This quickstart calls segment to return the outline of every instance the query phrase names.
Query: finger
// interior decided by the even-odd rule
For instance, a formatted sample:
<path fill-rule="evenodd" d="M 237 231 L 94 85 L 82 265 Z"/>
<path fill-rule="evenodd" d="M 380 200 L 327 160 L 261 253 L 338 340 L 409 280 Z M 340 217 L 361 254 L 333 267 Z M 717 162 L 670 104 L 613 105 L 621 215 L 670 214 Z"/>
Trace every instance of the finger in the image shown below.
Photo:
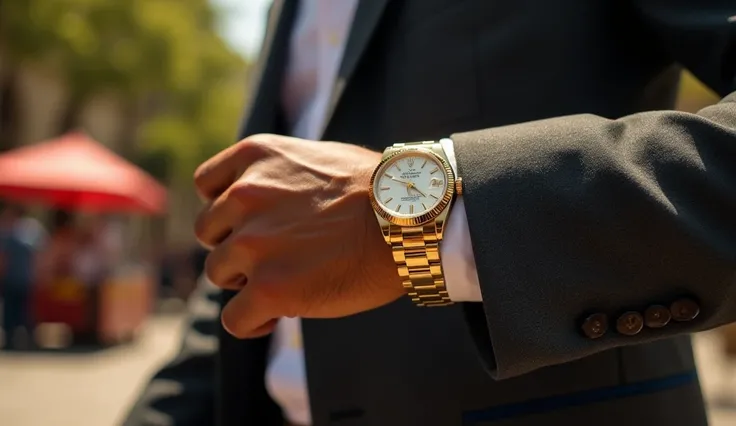
<path fill-rule="evenodd" d="M 273 291 L 268 289 L 269 284 L 261 282 L 249 284 L 242 288 L 223 308 L 221 316 L 222 325 L 230 334 L 238 338 L 251 338 L 260 337 L 271 332 L 277 320 L 280 316 L 278 306 L 278 299 L 268 294 Z"/>
<path fill-rule="evenodd" d="M 245 220 L 245 205 L 239 202 L 229 195 L 229 190 L 225 193 L 206 205 L 198 215 L 195 221 L 195 235 L 200 244 L 209 249 L 213 248 L 224 240 L 231 234 L 233 229 Z"/>
<path fill-rule="evenodd" d="M 195 187 L 199 196 L 205 201 L 209 201 L 213 200 L 222 194 L 238 177 L 241 171 L 246 169 L 248 164 L 242 164 L 243 160 L 239 154 L 245 149 L 239 143 L 228 148 L 220 152 L 200 165 L 195 172 L 194 177 Z"/>
<path fill-rule="evenodd" d="M 239 337 L 242 338 L 256 338 L 265 336 L 273 332 L 280 318 L 275 318 L 270 320 L 252 332 L 249 336 L 245 337 Z M 223 328 L 227 331 L 227 329 L 223 324 Z M 233 333 L 227 332 L 237 337 Z"/>
<path fill-rule="evenodd" d="M 233 290 L 240 290 L 246 284 L 250 269 L 250 260 L 244 250 L 240 249 L 241 246 L 234 243 L 234 237 L 232 236 L 226 239 L 215 247 L 209 254 L 206 259 L 204 267 L 205 276 L 214 284 L 222 289 Z"/>
<path fill-rule="evenodd" d="M 205 200 L 210 201 L 215 199 L 228 189 L 231 184 L 254 162 L 266 155 L 266 150 L 262 149 L 264 142 L 259 141 L 266 136 L 261 136 L 258 142 L 251 138 L 245 139 L 222 151 L 200 165 L 195 172 L 194 177 L 195 186 L 199 196 Z"/>

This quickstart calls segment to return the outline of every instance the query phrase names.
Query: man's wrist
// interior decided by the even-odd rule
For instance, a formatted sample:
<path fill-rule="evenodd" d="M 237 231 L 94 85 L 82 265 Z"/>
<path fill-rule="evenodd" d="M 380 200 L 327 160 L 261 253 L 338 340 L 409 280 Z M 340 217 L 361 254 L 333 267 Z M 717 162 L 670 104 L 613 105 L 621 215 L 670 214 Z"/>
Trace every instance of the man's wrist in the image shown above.
<path fill-rule="evenodd" d="M 445 225 L 441 235 L 434 235 L 436 228 L 429 223 L 419 226 L 408 226 L 392 225 L 388 217 L 383 220 L 378 214 L 386 241 L 392 248 L 394 260 L 405 288 L 413 300 L 422 306 L 446 305 L 452 302 L 481 301 L 481 296 L 464 207 L 461 197 L 461 191 L 456 188 L 450 188 L 454 190 L 454 204 L 448 204 L 445 211 L 440 217 L 433 219 L 442 221 Z M 445 165 L 447 185 L 459 180 L 453 140 L 447 138 L 436 141 L 429 141 L 397 144 L 383 154 L 386 162 L 396 155 L 402 155 L 402 148 L 413 149 L 420 144 L 431 150 Z M 380 208 L 372 197 L 371 203 L 373 210 Z M 371 195 L 374 190 L 374 177 L 370 179 Z M 377 168 L 373 176 L 382 169 Z M 396 236 L 391 230 L 395 228 Z M 390 177 L 393 181 L 399 178 Z M 410 256 L 411 262 L 406 261 Z"/>

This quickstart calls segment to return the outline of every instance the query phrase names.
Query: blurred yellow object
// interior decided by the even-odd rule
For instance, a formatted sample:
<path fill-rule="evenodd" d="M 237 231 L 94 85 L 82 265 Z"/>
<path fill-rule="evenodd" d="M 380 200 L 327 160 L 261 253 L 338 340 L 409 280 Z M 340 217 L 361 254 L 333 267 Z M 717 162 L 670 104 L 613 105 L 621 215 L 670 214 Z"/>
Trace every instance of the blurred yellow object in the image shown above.
<path fill-rule="evenodd" d="M 67 277 L 55 281 L 52 285 L 52 295 L 55 300 L 67 302 L 77 302 L 85 299 L 86 293 L 84 285 L 77 280 L 71 277 Z"/>
<path fill-rule="evenodd" d="M 302 339 L 300 334 L 298 333 L 294 333 L 291 337 L 291 339 L 290 344 L 292 348 L 297 349 L 302 349 Z"/>
<path fill-rule="evenodd" d="M 718 102 L 719 98 L 714 92 L 707 87 L 699 80 L 689 72 L 685 71 L 682 74 L 679 90 L 676 109 L 682 111 L 691 112 L 695 112 L 705 107 Z"/>

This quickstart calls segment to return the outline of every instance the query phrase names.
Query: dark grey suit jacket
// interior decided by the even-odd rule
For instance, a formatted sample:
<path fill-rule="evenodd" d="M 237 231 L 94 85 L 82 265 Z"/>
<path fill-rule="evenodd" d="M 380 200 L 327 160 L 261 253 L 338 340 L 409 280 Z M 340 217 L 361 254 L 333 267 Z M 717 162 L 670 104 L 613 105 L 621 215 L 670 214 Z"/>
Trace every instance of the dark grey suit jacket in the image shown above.
<path fill-rule="evenodd" d="M 727 19 L 736 14 L 735 0 L 362 0 L 357 11 L 325 125 L 324 137 L 380 149 L 394 142 L 453 136 L 484 302 L 434 309 L 416 309 L 406 299 L 371 312 L 337 320 L 305 320 L 303 326 L 311 407 L 315 426 L 337 425 L 424 426 L 477 425 L 704 425 L 706 421 L 688 334 L 736 321 L 736 93 L 736 24 Z M 126 425 L 280 426 L 280 410 L 268 397 L 263 382 L 269 339 L 238 341 L 219 330 L 220 351 L 197 349 L 198 338 L 185 339 L 181 356 L 155 376 Z M 257 85 L 241 137 L 260 132 L 287 132 L 280 115 L 279 92 L 296 1 L 277 1 L 271 13 Z M 725 99 L 693 115 L 672 111 L 680 65 L 687 67 Z M 212 329 L 216 323 L 216 307 L 198 321 Z"/>

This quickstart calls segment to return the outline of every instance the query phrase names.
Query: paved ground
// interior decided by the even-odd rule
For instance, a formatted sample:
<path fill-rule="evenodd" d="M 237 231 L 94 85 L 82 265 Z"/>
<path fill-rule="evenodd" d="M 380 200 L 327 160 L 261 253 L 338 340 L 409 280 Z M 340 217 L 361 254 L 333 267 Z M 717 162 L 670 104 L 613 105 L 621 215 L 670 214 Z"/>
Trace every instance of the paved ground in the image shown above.
<path fill-rule="evenodd" d="M 706 400 L 709 404 L 710 409 L 709 413 L 711 426 L 736 426 L 736 362 L 732 360 L 728 361 L 723 357 L 720 345 L 720 336 L 715 332 L 709 332 L 698 335 L 695 340 L 695 348 L 698 361 L 701 381 L 704 391 Z"/>
<path fill-rule="evenodd" d="M 143 337 L 137 344 L 96 353 L 11 355 L 0 352 L 0 425 L 5 426 L 118 426 L 129 404 L 150 373 L 176 349 L 181 321 L 178 316 L 165 316 L 154 319 Z M 698 337 L 696 345 L 701 366 L 701 375 L 708 399 L 711 403 L 711 426 L 736 426 L 736 366 L 731 368 L 730 374 L 719 354 L 718 335 L 705 334 Z"/>
<path fill-rule="evenodd" d="M 140 341 L 133 345 L 101 351 L 96 353 L 55 353 L 11 354 L 0 352 L 0 426 L 117 426 L 135 395 L 152 371 L 169 357 L 177 345 L 181 320 L 177 315 L 153 319 Z"/>

